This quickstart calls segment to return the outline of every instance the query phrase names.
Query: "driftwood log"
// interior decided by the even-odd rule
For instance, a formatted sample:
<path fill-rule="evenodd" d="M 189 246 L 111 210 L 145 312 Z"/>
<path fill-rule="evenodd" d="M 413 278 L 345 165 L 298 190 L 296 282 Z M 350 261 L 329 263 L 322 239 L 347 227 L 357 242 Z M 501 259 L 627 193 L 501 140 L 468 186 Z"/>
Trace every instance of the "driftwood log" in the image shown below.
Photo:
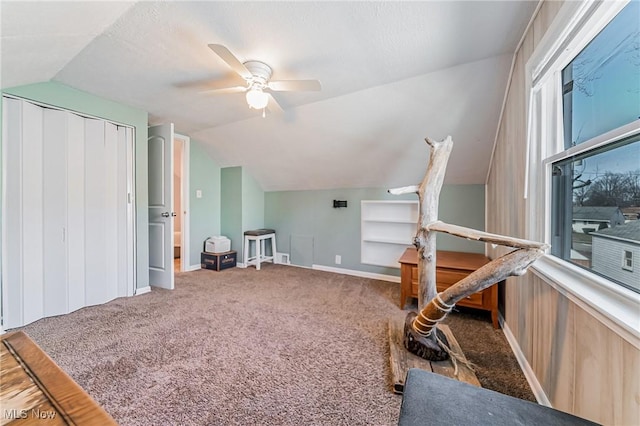
<path fill-rule="evenodd" d="M 452 138 L 450 136 L 439 142 L 427 138 L 426 142 L 431 147 L 427 170 L 421 184 L 388 190 L 393 194 L 417 193 L 419 200 L 419 214 L 418 227 L 414 242 L 418 252 L 418 313 L 410 312 L 405 319 L 404 345 L 407 350 L 427 360 L 436 361 L 447 359 L 449 350 L 446 340 L 437 328 L 437 324 L 445 318 L 459 300 L 484 289 L 510 276 L 524 274 L 529 266 L 542 255 L 549 246 L 542 243 L 494 234 L 454 225 L 447 224 L 438 220 L 438 204 L 447 164 L 453 145 Z M 490 262 L 442 292 L 437 294 L 436 283 L 436 232 L 442 232 L 472 240 L 487 242 L 516 248 L 517 249 Z"/>

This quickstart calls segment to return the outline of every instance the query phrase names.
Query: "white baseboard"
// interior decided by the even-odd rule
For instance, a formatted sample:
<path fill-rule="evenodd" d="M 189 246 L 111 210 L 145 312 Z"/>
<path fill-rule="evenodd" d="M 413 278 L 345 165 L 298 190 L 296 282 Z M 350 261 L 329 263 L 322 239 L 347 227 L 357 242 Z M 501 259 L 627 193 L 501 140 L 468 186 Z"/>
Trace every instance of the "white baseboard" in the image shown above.
<path fill-rule="evenodd" d="M 237 262 L 236 267 L 241 268 L 246 268 L 246 267 L 245 263 L 239 262 Z"/>
<path fill-rule="evenodd" d="M 184 272 L 189 272 L 199 270 L 201 269 L 201 265 L 199 264 L 195 264 L 197 265 L 191 265 L 186 268 Z"/>
<path fill-rule="evenodd" d="M 549 400 L 522 351 L 515 337 L 511 332 L 508 326 L 504 321 L 503 315 L 499 315 L 499 320 L 502 326 L 503 332 L 527 380 L 538 403 L 551 408 L 552 406 Z"/>
<path fill-rule="evenodd" d="M 365 278 L 387 281 L 391 282 L 400 283 L 400 276 L 395 276 L 387 275 L 354 270 L 339 268 L 313 264 L 312 269 L 354 276 Z"/>
<path fill-rule="evenodd" d="M 151 286 L 147 286 L 145 287 L 139 288 L 135 290 L 135 296 L 140 295 L 151 292 Z"/>

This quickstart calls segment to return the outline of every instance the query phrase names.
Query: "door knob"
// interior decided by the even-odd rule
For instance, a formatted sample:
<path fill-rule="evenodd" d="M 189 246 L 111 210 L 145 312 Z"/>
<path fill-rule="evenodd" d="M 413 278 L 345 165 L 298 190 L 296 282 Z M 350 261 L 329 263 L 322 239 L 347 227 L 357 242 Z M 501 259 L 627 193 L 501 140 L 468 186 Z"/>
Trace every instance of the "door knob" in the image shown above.
<path fill-rule="evenodd" d="M 170 216 L 169 212 L 165 212 L 161 213 L 161 216 L 167 218 Z"/>

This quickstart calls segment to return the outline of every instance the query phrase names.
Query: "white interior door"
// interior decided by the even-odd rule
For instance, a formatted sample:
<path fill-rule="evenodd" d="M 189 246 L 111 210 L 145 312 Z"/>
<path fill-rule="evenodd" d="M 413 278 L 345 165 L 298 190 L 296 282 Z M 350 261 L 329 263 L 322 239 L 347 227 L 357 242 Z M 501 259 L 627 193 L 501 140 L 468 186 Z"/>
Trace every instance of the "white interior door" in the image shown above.
<path fill-rule="evenodd" d="M 174 227 L 173 219 L 176 214 L 173 210 L 173 149 L 174 127 L 172 123 L 163 125 L 149 127 L 148 138 L 148 157 L 149 239 L 149 275 L 150 285 L 168 289 L 174 289 L 173 239 Z"/>

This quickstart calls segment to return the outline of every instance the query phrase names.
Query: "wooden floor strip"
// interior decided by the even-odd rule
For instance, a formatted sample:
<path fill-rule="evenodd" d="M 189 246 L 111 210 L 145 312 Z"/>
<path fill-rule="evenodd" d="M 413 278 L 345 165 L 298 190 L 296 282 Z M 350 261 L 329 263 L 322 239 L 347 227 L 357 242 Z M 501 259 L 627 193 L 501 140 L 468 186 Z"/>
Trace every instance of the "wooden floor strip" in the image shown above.
<path fill-rule="evenodd" d="M 475 374 L 469 367 L 458 361 L 458 369 L 457 374 L 454 374 L 455 370 L 451 360 L 436 362 L 428 361 L 411 353 L 405 349 L 403 342 L 404 330 L 404 324 L 405 314 L 401 316 L 395 316 L 389 319 L 389 327 L 390 361 L 394 394 L 402 394 L 407 373 L 410 368 L 417 368 L 432 372 L 472 384 L 480 387 L 480 383 Z M 449 327 L 445 325 L 439 325 L 438 327 L 446 336 L 452 350 L 457 353 L 466 361 L 463 352 Z"/>

